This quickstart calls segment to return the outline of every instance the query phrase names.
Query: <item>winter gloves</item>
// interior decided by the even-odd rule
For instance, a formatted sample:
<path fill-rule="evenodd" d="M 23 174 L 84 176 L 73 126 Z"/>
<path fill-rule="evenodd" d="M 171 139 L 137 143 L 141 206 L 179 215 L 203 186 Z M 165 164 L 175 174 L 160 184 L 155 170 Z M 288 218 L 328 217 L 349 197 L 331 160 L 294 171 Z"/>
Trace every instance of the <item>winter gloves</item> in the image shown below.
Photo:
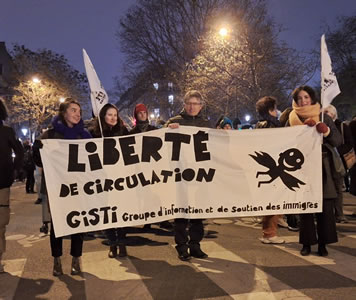
<path fill-rule="evenodd" d="M 316 130 L 320 133 L 322 133 L 324 137 L 327 137 L 330 133 L 330 129 L 325 123 L 321 122 L 316 123 L 315 121 L 311 119 L 307 119 L 304 123 L 304 124 L 309 126 L 312 127 L 316 125 Z"/>

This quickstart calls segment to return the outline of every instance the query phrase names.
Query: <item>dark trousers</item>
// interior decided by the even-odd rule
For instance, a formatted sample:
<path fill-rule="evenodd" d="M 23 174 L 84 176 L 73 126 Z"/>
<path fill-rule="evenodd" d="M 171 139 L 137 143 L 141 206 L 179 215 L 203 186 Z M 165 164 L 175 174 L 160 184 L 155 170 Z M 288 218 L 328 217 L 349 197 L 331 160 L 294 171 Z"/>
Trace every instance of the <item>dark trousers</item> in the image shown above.
<path fill-rule="evenodd" d="M 335 199 L 328 199 L 323 201 L 323 209 L 322 213 L 317 213 L 315 214 L 317 225 L 315 228 L 314 214 L 300 214 L 300 226 L 299 243 L 305 245 L 323 244 L 327 244 L 334 243 L 338 241 L 336 229 L 335 217 L 334 212 L 334 203 Z"/>
<path fill-rule="evenodd" d="M 62 256 L 63 241 L 63 237 L 56 238 L 54 234 L 53 226 L 52 222 L 51 224 L 50 238 L 51 252 L 53 257 L 58 257 Z M 81 233 L 77 233 L 79 234 L 74 234 L 70 235 L 71 239 L 71 248 L 70 252 L 71 256 L 75 257 L 79 257 L 82 255 L 83 241 L 83 234 Z"/>
<path fill-rule="evenodd" d="M 126 245 L 126 238 L 127 230 L 124 226 L 123 228 L 113 228 L 105 230 L 105 232 L 109 241 L 110 246 L 116 246 L 121 244 L 122 245 Z"/>
<path fill-rule="evenodd" d="M 177 245 L 176 248 L 178 252 L 188 251 L 189 245 L 198 245 L 203 238 L 204 232 L 203 223 L 203 219 L 185 219 L 179 218 L 174 220 L 175 237 L 175 241 Z M 189 228 L 189 235 L 187 230 L 188 224 L 190 224 Z M 188 240 L 188 235 L 190 236 Z"/>
<path fill-rule="evenodd" d="M 26 170 L 27 177 L 26 180 L 26 192 L 33 192 L 34 190 L 35 179 L 34 176 L 34 170 Z"/>

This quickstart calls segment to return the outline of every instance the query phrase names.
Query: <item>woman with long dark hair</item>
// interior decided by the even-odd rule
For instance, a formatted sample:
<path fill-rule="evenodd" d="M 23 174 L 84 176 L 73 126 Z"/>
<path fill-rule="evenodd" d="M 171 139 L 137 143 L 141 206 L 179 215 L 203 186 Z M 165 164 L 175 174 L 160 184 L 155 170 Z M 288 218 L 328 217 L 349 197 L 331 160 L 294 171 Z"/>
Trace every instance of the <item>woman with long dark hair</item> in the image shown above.
<path fill-rule="evenodd" d="M 328 252 L 326 248 L 327 244 L 338 242 L 334 211 L 334 204 L 337 198 L 337 190 L 335 177 L 336 173 L 336 164 L 338 163 L 334 158 L 334 147 L 339 146 L 342 142 L 342 138 L 333 121 L 327 114 L 324 114 L 324 122 L 322 122 L 321 107 L 316 97 L 315 91 L 310 86 L 300 86 L 294 90 L 292 94 L 293 98 L 292 108 L 286 117 L 287 122 L 286 126 L 296 126 L 305 124 L 311 126 L 316 126 L 316 130 L 323 135 L 322 154 L 322 170 L 323 202 L 322 212 L 315 214 L 317 225 L 315 227 L 314 218 L 314 214 L 300 214 L 300 228 L 299 243 L 303 245 L 300 253 L 304 256 L 311 254 L 311 245 L 318 244 L 318 254 L 321 256 L 327 256 Z"/>
<path fill-rule="evenodd" d="M 104 137 L 108 137 L 128 135 L 128 131 L 119 115 L 118 108 L 114 105 L 109 103 L 104 105 L 99 114 L 99 118 L 95 122 L 94 127 L 90 130 L 94 138 L 95 137 L 102 137 L 99 122 L 100 120 L 103 136 Z M 110 228 L 105 231 L 110 245 L 110 250 L 108 254 L 109 258 L 114 258 L 118 256 L 123 257 L 127 256 L 126 243 L 126 235 L 127 231 L 125 227 L 121 228 Z M 119 254 L 117 254 L 117 246 L 119 246 Z"/>

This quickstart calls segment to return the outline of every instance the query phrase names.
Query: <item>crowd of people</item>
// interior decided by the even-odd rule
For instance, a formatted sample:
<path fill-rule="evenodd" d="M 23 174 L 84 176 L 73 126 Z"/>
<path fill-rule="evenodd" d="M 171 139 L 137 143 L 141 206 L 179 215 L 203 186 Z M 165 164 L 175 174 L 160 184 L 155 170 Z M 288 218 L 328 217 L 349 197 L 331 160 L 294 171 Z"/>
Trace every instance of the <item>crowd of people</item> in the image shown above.
<path fill-rule="evenodd" d="M 287 215 L 287 224 L 281 215 L 263 216 L 261 242 L 265 244 L 280 244 L 286 242 L 276 234 L 279 223 L 293 230 L 299 230 L 299 242 L 302 246 L 300 253 L 304 256 L 311 254 L 311 246 L 318 244 L 318 255 L 328 256 L 326 245 L 337 242 L 336 222 L 348 222 L 343 212 L 343 187 L 349 192 L 356 196 L 356 164 L 350 167 L 343 156 L 356 147 L 356 117 L 350 122 L 340 122 L 335 107 L 331 105 L 322 110 L 314 90 L 308 86 L 300 86 L 292 92 L 292 107 L 288 108 L 279 116 L 277 99 L 270 96 L 263 97 L 256 102 L 256 110 L 260 119 L 255 126 L 256 130 L 292 126 L 307 125 L 313 127 L 323 136 L 322 153 L 323 212 L 314 214 Z M 33 146 L 27 141 L 22 146 L 11 127 L 3 125 L 3 121 L 8 117 L 4 101 L 0 100 L 0 137 L 3 142 L 0 148 L 0 168 L 7 171 L 0 174 L 0 271 L 3 271 L 1 260 L 2 255 L 5 251 L 5 232 L 10 216 L 9 199 L 10 187 L 21 168 L 27 172 L 26 193 L 35 193 L 35 180 L 34 171 L 40 173 L 41 182 L 37 185 L 38 199 L 35 203 L 43 203 L 43 224 L 41 231 L 46 232 L 50 231 L 50 245 L 53 258 L 53 276 L 63 275 L 61 260 L 63 237 L 55 238 L 47 198 L 46 179 L 42 171 L 42 163 L 39 150 L 42 146 L 41 139 L 84 139 L 94 137 L 110 137 L 141 133 L 158 129 L 149 124 L 147 107 L 141 103 L 136 105 L 133 113 L 135 124 L 130 131 L 119 115 L 119 111 L 115 105 L 107 103 L 101 110 L 98 117 L 86 128 L 82 119 L 81 105 L 74 99 L 68 98 L 60 105 L 58 114 L 53 118 L 51 125 L 35 142 Z M 200 243 L 204 235 L 203 219 L 190 219 L 178 218 L 174 220 L 174 236 L 178 258 L 184 262 L 193 258 L 205 258 L 209 255 L 201 249 Z M 202 110 L 204 103 L 202 95 L 197 91 L 190 91 L 184 96 L 183 109 L 178 115 L 169 119 L 163 126 L 175 129 L 180 126 L 211 127 L 209 122 L 203 115 Z M 109 244 L 108 258 L 127 257 L 127 227 L 104 230 Z M 83 233 L 71 234 L 71 246 L 70 253 L 72 257 L 71 275 L 81 274 L 80 259 L 83 249 Z M 223 116 L 215 123 L 215 129 L 232 130 L 237 126 L 227 116 Z M 165 221 L 158 225 L 164 228 L 172 227 L 171 222 Z M 151 228 L 148 223 L 144 228 Z M 15 152 L 15 160 L 11 157 Z"/>

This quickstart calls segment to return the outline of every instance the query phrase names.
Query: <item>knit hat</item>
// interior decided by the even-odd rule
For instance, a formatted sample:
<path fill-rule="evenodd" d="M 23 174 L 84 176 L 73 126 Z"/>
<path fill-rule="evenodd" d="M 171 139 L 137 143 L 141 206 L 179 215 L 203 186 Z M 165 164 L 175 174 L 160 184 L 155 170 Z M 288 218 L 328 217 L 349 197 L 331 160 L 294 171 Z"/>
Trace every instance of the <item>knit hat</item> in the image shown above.
<path fill-rule="evenodd" d="M 145 105 L 142 103 L 140 103 L 136 105 L 134 111 L 134 118 L 137 119 L 137 113 L 143 111 L 145 111 L 147 114 L 147 109 Z"/>
<path fill-rule="evenodd" d="M 225 125 L 229 124 L 233 130 L 233 125 L 231 120 L 229 118 L 225 117 L 221 120 L 220 124 L 220 128 L 222 129 L 226 126 Z"/>

